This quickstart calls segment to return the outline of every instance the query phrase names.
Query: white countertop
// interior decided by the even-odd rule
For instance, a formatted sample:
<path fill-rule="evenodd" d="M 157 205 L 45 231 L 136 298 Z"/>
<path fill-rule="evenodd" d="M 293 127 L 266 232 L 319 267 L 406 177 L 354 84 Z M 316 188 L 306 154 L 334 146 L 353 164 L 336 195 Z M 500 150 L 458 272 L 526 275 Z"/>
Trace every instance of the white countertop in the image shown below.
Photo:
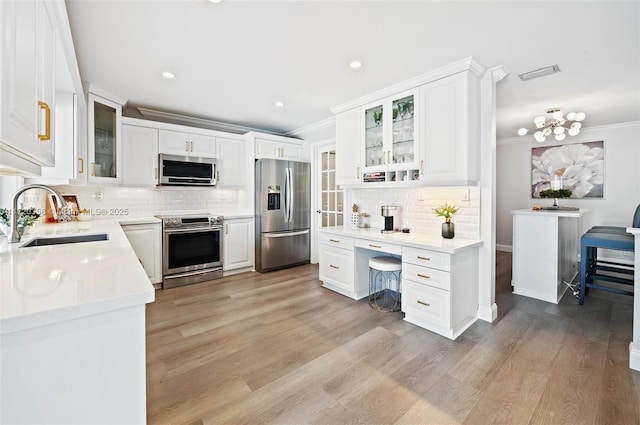
<path fill-rule="evenodd" d="M 396 232 L 392 233 L 381 233 L 381 229 L 375 228 L 361 228 L 346 226 L 335 226 L 319 229 L 320 232 L 363 239 L 390 243 L 422 249 L 430 249 L 453 254 L 460 251 L 482 245 L 483 241 L 457 238 L 447 239 L 437 236 L 436 237 L 424 234 Z"/>
<path fill-rule="evenodd" d="M 590 211 L 590 209 L 581 209 L 573 211 L 553 210 L 535 210 L 531 208 L 527 209 L 522 209 L 510 211 L 512 215 L 536 215 L 545 216 L 543 215 L 551 216 L 564 217 L 577 218 L 581 217 L 586 213 Z"/>
<path fill-rule="evenodd" d="M 127 219 L 111 220 L 96 220 L 55 224 L 43 224 L 33 227 L 28 235 L 24 235 L 21 242 L 16 244 L 6 244 L 6 237 L 0 247 L 0 335 L 152 302 L 155 298 L 154 289 L 120 226 L 119 222 L 140 223 L 140 217 L 131 221 Z M 107 233 L 110 240 L 36 247 L 21 247 L 35 237 L 67 236 L 99 233 Z M 146 218 L 143 222 L 160 222 L 152 217 Z"/>

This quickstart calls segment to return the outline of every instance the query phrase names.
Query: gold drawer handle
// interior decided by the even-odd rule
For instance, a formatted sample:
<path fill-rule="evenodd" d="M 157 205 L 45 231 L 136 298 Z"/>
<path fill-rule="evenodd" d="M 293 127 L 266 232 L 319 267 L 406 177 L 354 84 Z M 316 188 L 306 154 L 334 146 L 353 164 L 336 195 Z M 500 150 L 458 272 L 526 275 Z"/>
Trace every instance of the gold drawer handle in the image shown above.
<path fill-rule="evenodd" d="M 95 176 L 95 164 L 93 161 L 91 164 L 91 176 Z"/>
<path fill-rule="evenodd" d="M 426 302 L 419 300 L 417 300 L 417 303 L 428 307 L 430 306 L 430 304 Z"/>
<path fill-rule="evenodd" d="M 376 248 L 380 248 L 378 249 L 383 248 L 379 245 L 377 245 L 369 244 L 369 247 Z"/>
<path fill-rule="evenodd" d="M 45 111 L 45 130 L 44 134 L 38 134 L 39 141 L 47 141 L 51 139 L 51 110 L 48 104 L 42 101 L 38 101 L 38 106 L 40 109 Z"/>
<path fill-rule="evenodd" d="M 84 158 L 81 158 L 81 157 L 77 159 L 80 161 L 80 169 L 78 173 L 81 174 L 85 173 L 84 172 Z"/>
<path fill-rule="evenodd" d="M 425 275 L 418 273 L 417 276 L 422 278 L 429 279 L 430 279 L 430 276 L 429 275 Z"/>
<path fill-rule="evenodd" d="M 338 243 L 341 241 L 338 240 L 330 239 L 330 242 Z"/>
<path fill-rule="evenodd" d="M 430 258 L 429 257 L 417 256 L 417 259 L 421 260 L 430 261 Z"/>
<path fill-rule="evenodd" d="M 330 264 L 330 267 L 336 269 L 341 269 L 339 268 L 341 267 L 337 266 Z"/>

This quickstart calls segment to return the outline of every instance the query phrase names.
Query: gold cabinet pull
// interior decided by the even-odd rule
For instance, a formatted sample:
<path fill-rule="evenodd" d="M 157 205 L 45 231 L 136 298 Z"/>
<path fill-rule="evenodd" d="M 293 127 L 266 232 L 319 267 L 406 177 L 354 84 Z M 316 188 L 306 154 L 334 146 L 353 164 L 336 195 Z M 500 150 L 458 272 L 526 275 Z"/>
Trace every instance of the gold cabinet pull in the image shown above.
<path fill-rule="evenodd" d="M 156 168 L 158 167 L 154 168 L 154 179 L 156 179 L 157 181 L 158 177 L 158 168 Z"/>
<path fill-rule="evenodd" d="M 340 269 L 340 267 L 338 266 L 336 266 L 332 264 L 330 264 L 330 267 L 336 269 Z"/>
<path fill-rule="evenodd" d="M 430 279 L 430 276 L 428 275 L 426 275 L 418 273 L 417 276 L 422 278 L 429 279 Z"/>
<path fill-rule="evenodd" d="M 188 143 L 190 143 L 190 152 L 193 152 L 193 143 L 192 141 Z"/>
<path fill-rule="evenodd" d="M 430 258 L 429 257 L 417 256 L 417 259 L 428 261 L 430 261 Z"/>
<path fill-rule="evenodd" d="M 91 164 L 91 175 L 94 176 L 95 176 L 95 164 L 93 161 Z"/>
<path fill-rule="evenodd" d="M 417 300 L 417 303 L 428 307 L 430 306 L 430 304 L 426 302 L 419 300 Z"/>
<path fill-rule="evenodd" d="M 80 162 L 80 169 L 78 173 L 80 174 L 84 173 L 84 159 L 81 157 L 78 158 L 78 159 Z"/>
<path fill-rule="evenodd" d="M 228 224 L 225 224 L 225 234 L 229 235 L 228 234 Z"/>
<path fill-rule="evenodd" d="M 360 177 L 360 167 L 356 167 L 356 179 L 359 179 Z"/>
<path fill-rule="evenodd" d="M 369 247 L 376 248 L 380 249 L 381 247 L 382 246 L 378 245 L 369 244 Z"/>
<path fill-rule="evenodd" d="M 420 163 L 420 174 L 423 175 L 424 175 L 424 160 L 421 160 Z"/>
<path fill-rule="evenodd" d="M 341 241 L 338 240 L 330 239 L 330 242 L 338 243 Z"/>
<path fill-rule="evenodd" d="M 218 177 L 216 177 L 219 182 L 220 180 L 220 172 L 218 171 L 217 170 L 216 175 Z"/>
<path fill-rule="evenodd" d="M 185 151 L 188 152 L 189 150 L 189 141 L 186 140 L 185 143 Z"/>
<path fill-rule="evenodd" d="M 38 101 L 38 105 L 40 109 L 45 111 L 45 130 L 44 134 L 38 134 L 39 141 L 47 141 L 51 139 L 51 110 L 48 104 L 42 101 Z"/>

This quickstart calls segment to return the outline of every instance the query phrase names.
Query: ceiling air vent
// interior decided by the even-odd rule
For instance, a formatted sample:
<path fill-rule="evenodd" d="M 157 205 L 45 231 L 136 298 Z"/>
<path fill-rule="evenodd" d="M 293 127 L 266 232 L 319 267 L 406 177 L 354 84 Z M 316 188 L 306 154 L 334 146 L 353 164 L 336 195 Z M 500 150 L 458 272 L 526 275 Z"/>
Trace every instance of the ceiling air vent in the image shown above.
<path fill-rule="evenodd" d="M 526 81 L 554 74 L 560 72 L 558 65 L 553 65 L 526 72 L 518 75 L 522 81 Z"/>

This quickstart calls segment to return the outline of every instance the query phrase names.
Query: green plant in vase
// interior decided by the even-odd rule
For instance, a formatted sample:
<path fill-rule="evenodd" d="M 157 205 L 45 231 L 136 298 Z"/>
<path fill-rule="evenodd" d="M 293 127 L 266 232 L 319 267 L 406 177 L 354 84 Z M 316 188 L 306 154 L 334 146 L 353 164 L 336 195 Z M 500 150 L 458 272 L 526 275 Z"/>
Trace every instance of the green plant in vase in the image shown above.
<path fill-rule="evenodd" d="M 442 236 L 445 238 L 450 239 L 454 238 L 455 234 L 455 228 L 454 224 L 451 220 L 454 214 L 455 214 L 459 211 L 459 207 L 445 203 L 433 209 L 436 215 L 445 218 L 445 223 L 442 224 Z"/>

